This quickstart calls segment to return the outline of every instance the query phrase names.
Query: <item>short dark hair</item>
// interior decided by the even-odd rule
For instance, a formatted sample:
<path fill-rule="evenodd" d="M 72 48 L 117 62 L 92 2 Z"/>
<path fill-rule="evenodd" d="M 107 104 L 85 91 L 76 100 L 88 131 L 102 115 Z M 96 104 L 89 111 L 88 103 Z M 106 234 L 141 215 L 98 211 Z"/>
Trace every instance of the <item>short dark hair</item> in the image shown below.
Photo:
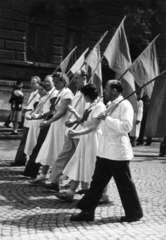
<path fill-rule="evenodd" d="M 65 73 L 57 72 L 56 71 L 53 75 L 53 78 L 58 78 L 61 80 L 59 81 L 65 82 L 65 86 L 69 83 L 69 79 Z"/>
<path fill-rule="evenodd" d="M 21 84 L 22 84 L 22 82 L 18 80 L 16 83 L 17 86 Z"/>
<path fill-rule="evenodd" d="M 83 86 L 80 91 L 84 94 L 82 95 L 88 96 L 91 100 L 95 100 L 98 96 L 97 88 L 92 84 L 88 84 L 84 86 Z"/>
<path fill-rule="evenodd" d="M 122 84 L 120 81 L 116 81 L 112 83 L 111 84 L 110 86 L 112 90 L 113 89 L 115 88 L 119 93 L 122 93 L 123 89 L 123 85 Z"/>

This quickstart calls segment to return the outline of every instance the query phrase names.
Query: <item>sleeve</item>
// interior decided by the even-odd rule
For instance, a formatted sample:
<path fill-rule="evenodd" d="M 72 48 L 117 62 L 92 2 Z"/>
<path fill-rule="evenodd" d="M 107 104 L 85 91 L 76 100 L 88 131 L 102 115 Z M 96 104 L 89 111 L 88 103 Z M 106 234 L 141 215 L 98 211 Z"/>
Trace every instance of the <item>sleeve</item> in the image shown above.
<path fill-rule="evenodd" d="M 66 100 L 64 99 L 71 99 L 72 100 L 74 96 L 70 89 L 66 89 L 66 90 L 63 95 L 62 98 L 62 99 Z"/>
<path fill-rule="evenodd" d="M 128 133 L 132 130 L 133 124 L 133 120 L 134 114 L 133 109 L 129 102 L 127 103 L 123 102 L 117 107 L 120 107 L 120 113 L 119 118 L 114 118 L 110 116 L 106 117 L 105 121 L 108 127 L 115 130 L 116 131 L 120 133 Z"/>
<path fill-rule="evenodd" d="M 141 99 L 138 103 L 138 108 L 137 119 L 138 121 L 142 121 L 143 113 L 143 102 Z"/>
<path fill-rule="evenodd" d="M 101 102 L 97 104 L 95 108 L 92 116 L 93 118 L 97 118 L 100 113 L 106 110 L 106 109 L 105 105 Z"/>

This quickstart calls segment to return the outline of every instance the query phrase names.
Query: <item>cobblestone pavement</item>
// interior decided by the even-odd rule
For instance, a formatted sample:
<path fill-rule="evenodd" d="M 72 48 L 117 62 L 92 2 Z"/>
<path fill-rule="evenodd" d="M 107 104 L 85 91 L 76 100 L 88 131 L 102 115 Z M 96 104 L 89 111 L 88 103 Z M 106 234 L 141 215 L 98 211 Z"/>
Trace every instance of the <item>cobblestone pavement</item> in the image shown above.
<path fill-rule="evenodd" d="M 166 240 L 166 158 L 161 158 L 157 157 L 160 144 L 154 141 L 150 147 L 143 146 L 134 148 L 135 157 L 131 163 L 131 168 L 132 174 L 140 199 L 144 213 L 144 217 L 140 222 L 126 223 L 122 223 L 118 222 L 120 216 L 124 215 L 124 213 L 114 181 L 115 180 L 111 180 L 109 186 L 110 203 L 105 205 L 101 205 L 96 209 L 94 222 L 84 222 L 76 223 L 69 220 L 70 216 L 80 211 L 76 209 L 76 203 L 81 196 L 75 194 L 75 200 L 72 204 L 60 202 L 55 196 L 53 192 L 48 192 L 41 186 L 29 186 L 27 179 L 22 179 L 19 173 L 24 167 L 10 167 L 10 163 L 14 158 L 19 142 L 18 140 L 12 141 L 0 141 L 0 240 L 46 240 L 50 239 L 59 240 L 64 240 L 68 239 L 75 240 L 93 239 L 124 240 L 129 240 L 133 239 L 140 240 Z"/>

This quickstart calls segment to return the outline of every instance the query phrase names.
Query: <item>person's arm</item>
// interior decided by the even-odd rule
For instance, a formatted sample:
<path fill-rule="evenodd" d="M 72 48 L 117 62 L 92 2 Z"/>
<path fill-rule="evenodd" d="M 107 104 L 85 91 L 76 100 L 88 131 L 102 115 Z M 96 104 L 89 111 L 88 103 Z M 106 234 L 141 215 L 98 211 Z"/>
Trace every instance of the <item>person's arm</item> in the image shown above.
<path fill-rule="evenodd" d="M 76 118 L 78 122 L 81 120 L 81 117 L 78 113 L 75 108 L 70 105 L 68 105 L 68 110 L 75 115 Z"/>
<path fill-rule="evenodd" d="M 118 107 L 122 108 L 120 110 L 120 117 L 118 118 L 114 118 L 110 116 L 107 116 L 105 120 L 106 123 L 108 127 L 115 130 L 116 131 L 120 133 L 128 133 L 132 130 L 133 124 L 133 111 L 132 106 L 131 106 L 128 104 L 120 103 L 122 104 Z"/>
<path fill-rule="evenodd" d="M 101 121 L 102 120 L 97 119 L 99 118 L 94 118 L 92 121 L 92 122 L 90 126 L 85 128 L 78 131 L 74 130 L 70 130 L 68 133 L 68 137 L 72 137 L 70 138 L 77 136 L 84 135 L 94 131 L 97 129 Z"/>
<path fill-rule="evenodd" d="M 51 123 L 56 121 L 63 117 L 66 113 L 68 109 L 68 107 L 69 103 L 70 105 L 71 99 L 63 99 L 61 103 L 61 108 L 57 111 L 56 112 L 54 116 L 50 119 L 48 121 L 44 121 L 40 126 L 42 128 L 43 128 L 51 124 Z"/>

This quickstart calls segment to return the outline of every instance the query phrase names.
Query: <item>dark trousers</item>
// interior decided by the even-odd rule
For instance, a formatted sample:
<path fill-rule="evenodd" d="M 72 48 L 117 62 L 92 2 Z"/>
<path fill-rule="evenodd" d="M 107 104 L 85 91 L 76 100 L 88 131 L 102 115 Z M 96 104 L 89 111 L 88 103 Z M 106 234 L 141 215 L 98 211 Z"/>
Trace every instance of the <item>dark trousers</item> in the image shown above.
<path fill-rule="evenodd" d="M 127 217 L 132 217 L 137 215 L 138 214 L 142 214 L 142 210 L 136 190 L 134 183 L 132 180 L 130 171 L 129 166 L 129 161 L 116 161 L 110 160 L 103 158 L 97 157 L 96 165 L 94 173 L 89 191 L 85 194 L 83 198 L 79 201 L 77 207 L 82 210 L 85 211 L 90 212 L 95 210 L 102 195 L 104 189 L 107 185 L 112 177 L 113 177 L 117 186 L 121 201 Z"/>
<path fill-rule="evenodd" d="M 10 113 L 6 121 L 5 122 L 5 123 L 8 127 L 11 122 L 10 117 Z"/>
<path fill-rule="evenodd" d="M 166 138 L 165 136 L 163 142 L 161 142 L 160 147 L 160 154 L 165 155 L 166 155 Z"/>
<path fill-rule="evenodd" d="M 33 178 L 36 178 L 38 174 L 41 164 L 40 163 L 36 163 L 35 161 L 37 156 L 44 141 L 47 135 L 48 131 L 50 127 L 50 124 L 49 126 L 44 128 L 40 130 L 40 132 L 38 136 L 37 143 L 33 150 L 28 162 L 24 171 L 24 175 L 29 176 Z"/>
<path fill-rule="evenodd" d="M 20 144 L 17 151 L 15 159 L 15 163 L 17 164 L 21 164 L 24 165 L 26 162 L 26 153 L 25 155 L 24 150 L 25 146 L 28 133 L 29 129 L 30 128 L 24 127 L 23 134 L 21 139 Z"/>

